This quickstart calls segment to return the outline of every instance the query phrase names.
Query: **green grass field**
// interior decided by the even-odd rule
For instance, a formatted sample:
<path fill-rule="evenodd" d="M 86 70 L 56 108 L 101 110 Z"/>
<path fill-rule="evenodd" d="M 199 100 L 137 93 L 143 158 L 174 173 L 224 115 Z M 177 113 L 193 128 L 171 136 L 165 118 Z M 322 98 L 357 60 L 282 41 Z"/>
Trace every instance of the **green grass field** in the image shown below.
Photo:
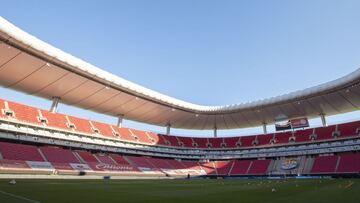
<path fill-rule="evenodd" d="M 9 185 L 7 180 L 0 180 L 0 203 L 24 203 L 28 202 L 39 203 L 74 203 L 78 202 L 91 203 L 130 203 L 135 202 L 150 203 L 154 202 L 161 203 L 174 203 L 178 202 L 191 203 L 211 202 L 224 203 L 240 202 L 241 203 L 253 202 L 266 203 L 331 203 L 360 203 L 360 179 L 339 179 L 337 180 L 110 180 L 106 181 L 102 180 L 18 180 L 16 185 Z M 272 188 L 276 188 L 276 192 L 271 191 Z"/>

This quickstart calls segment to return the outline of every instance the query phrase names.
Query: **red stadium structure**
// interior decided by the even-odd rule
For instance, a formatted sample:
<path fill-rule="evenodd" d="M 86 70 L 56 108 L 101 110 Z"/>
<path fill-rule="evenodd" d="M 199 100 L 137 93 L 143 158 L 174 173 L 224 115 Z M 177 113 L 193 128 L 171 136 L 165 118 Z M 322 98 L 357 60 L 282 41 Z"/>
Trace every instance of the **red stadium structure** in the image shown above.
<path fill-rule="evenodd" d="M 314 87 L 272 98 L 248 103 L 223 106 L 200 106 L 166 96 L 125 80 L 72 56 L 26 33 L 0 17 L 0 85 L 12 89 L 51 100 L 52 104 L 49 110 L 39 108 L 6 100 L 6 95 L 2 95 L 0 101 L 0 174 L 45 174 L 69 175 L 88 174 L 102 176 L 111 176 L 184 177 L 188 175 L 195 176 L 222 177 L 243 176 L 247 177 L 288 176 L 358 176 L 360 172 L 360 121 L 330 125 L 326 125 L 326 116 L 340 114 L 357 110 L 360 105 L 360 70 L 333 81 Z M 76 117 L 57 113 L 57 106 L 60 102 L 107 115 L 115 116 L 118 120 L 116 125 Z M 323 127 L 311 128 L 307 127 L 296 130 L 268 133 L 266 127 L 280 120 L 289 120 L 297 118 L 314 118 L 322 117 Z M 217 130 L 251 127 L 263 125 L 264 133 L 256 135 L 217 138 Z M 162 134 L 121 127 L 123 118 L 166 127 L 166 133 Z M 170 135 L 171 127 L 187 129 L 214 129 L 214 137 L 187 137 Z"/>

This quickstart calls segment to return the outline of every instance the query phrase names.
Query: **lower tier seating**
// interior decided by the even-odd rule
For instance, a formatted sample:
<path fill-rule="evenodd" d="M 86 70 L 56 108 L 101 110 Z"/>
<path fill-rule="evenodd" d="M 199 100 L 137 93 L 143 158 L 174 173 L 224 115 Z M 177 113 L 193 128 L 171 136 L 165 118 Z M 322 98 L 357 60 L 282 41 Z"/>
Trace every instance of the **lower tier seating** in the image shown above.
<path fill-rule="evenodd" d="M 214 160 L 206 162 L 183 160 L 178 160 L 167 158 L 160 158 L 130 155 L 124 155 L 112 153 L 93 153 L 83 150 L 73 150 L 55 146 L 40 146 L 25 144 L 16 144 L 3 141 L 0 144 L 0 172 L 5 169 L 12 168 L 21 169 L 25 168 L 30 169 L 39 166 L 43 169 L 70 170 L 81 170 L 121 172 L 154 173 L 172 175 L 185 175 L 189 174 L 194 175 L 225 176 L 253 176 L 278 175 L 285 174 L 284 170 L 293 170 L 289 174 L 295 175 L 298 174 L 326 175 L 331 174 L 360 174 L 360 152 L 348 152 L 336 155 L 330 154 L 306 157 L 281 157 L 277 159 L 225 160 L 218 161 Z"/>
<path fill-rule="evenodd" d="M 36 146 L 19 144 L 0 142 L 0 152 L 2 156 L 3 159 L 14 160 L 33 161 L 44 161 L 44 160 L 40 154 Z"/>
<path fill-rule="evenodd" d="M 335 171 L 338 159 L 338 156 L 334 156 L 333 155 L 329 156 L 320 156 L 316 157 L 312 168 L 311 173 L 316 174 L 326 174 L 335 173 Z"/>

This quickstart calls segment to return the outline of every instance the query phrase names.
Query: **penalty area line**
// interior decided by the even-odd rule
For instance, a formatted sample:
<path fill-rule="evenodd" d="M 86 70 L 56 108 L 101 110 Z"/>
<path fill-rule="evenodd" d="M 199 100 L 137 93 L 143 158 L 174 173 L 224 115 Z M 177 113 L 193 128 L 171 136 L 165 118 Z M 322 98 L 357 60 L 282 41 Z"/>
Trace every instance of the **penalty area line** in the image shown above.
<path fill-rule="evenodd" d="M 41 203 L 41 202 L 34 200 L 21 196 L 10 193 L 0 190 L 0 193 L 6 195 L 19 199 L 34 203 Z"/>

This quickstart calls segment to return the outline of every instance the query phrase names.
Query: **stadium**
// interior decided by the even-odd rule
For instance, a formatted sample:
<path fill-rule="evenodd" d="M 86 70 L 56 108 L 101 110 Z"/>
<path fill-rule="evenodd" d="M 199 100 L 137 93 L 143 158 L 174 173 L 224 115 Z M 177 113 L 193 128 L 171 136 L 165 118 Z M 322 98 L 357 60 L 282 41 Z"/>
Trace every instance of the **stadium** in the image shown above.
<path fill-rule="evenodd" d="M 30 101 L 34 96 L 48 101 L 49 108 L 36 106 L 11 100 L 5 93 L 0 96 L 0 202 L 7 202 L 162 202 L 290 202 L 359 202 L 360 176 L 360 120 L 328 124 L 327 117 L 359 111 L 360 102 L 360 69 L 331 81 L 297 91 L 250 102 L 216 106 L 200 105 L 174 98 L 129 81 L 59 49 L 32 35 L 6 19 L 0 16 L 0 85 L 7 90 L 25 93 Z M 70 114 L 62 113 L 59 104 L 63 104 L 115 118 L 113 123 L 87 119 Z M 245 128 L 258 127 L 263 131 L 249 135 L 220 136 L 219 131 Z M 124 127 L 124 119 L 161 127 L 164 131 L 160 132 Z M 183 136 L 172 134 L 172 129 L 201 130 L 212 131 L 212 136 Z M 310 119 L 321 119 L 321 126 L 312 127 L 309 123 Z M 269 132 L 269 126 L 274 126 L 277 131 Z"/>

